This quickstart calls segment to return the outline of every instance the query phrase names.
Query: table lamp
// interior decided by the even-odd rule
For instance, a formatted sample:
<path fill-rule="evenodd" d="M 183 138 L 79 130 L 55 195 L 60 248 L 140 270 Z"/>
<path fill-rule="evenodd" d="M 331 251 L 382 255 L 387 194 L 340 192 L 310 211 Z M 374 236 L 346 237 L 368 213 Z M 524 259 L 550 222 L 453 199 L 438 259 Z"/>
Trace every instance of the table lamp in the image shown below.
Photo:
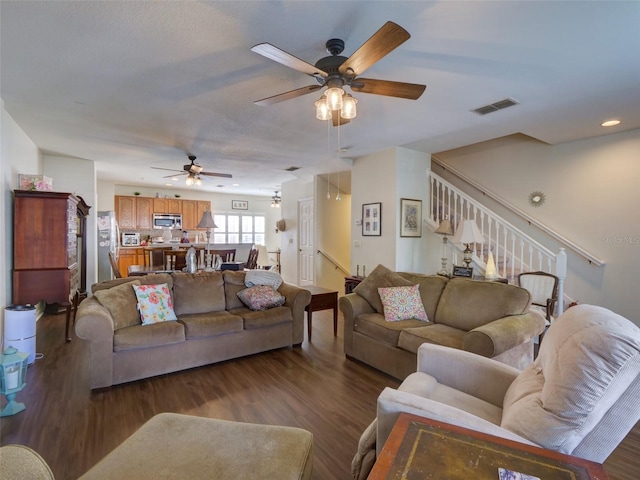
<path fill-rule="evenodd" d="M 450 220 L 445 218 L 441 222 L 438 228 L 434 233 L 438 234 L 443 235 L 443 252 L 441 260 L 442 264 L 442 268 L 437 274 L 441 276 L 448 276 L 447 267 L 447 259 L 446 252 L 447 236 L 453 235 L 453 228 Z"/>
<path fill-rule="evenodd" d="M 206 228 L 207 248 L 207 252 L 205 260 L 206 264 L 205 267 L 205 271 L 209 272 L 214 270 L 212 266 L 212 256 L 210 252 L 210 237 L 212 228 L 218 228 L 214 221 L 211 212 L 207 210 L 205 210 L 200 221 L 197 226 L 197 228 Z"/>
<path fill-rule="evenodd" d="M 29 353 L 19 352 L 14 346 L 10 346 L 2 352 L 0 363 L 0 394 L 5 395 L 8 403 L 0 412 L 0 417 L 10 416 L 25 410 L 25 405 L 15 401 L 17 393 L 23 389 L 26 384 L 25 382 Z"/>
<path fill-rule="evenodd" d="M 459 224 L 453 237 L 452 242 L 466 245 L 465 249 L 463 252 L 464 256 L 463 261 L 467 268 L 472 261 L 472 255 L 473 251 L 470 247 L 471 244 L 482 243 L 484 242 L 483 237 L 475 221 L 476 220 L 462 220 Z"/>
<path fill-rule="evenodd" d="M 257 248 L 258 252 L 257 263 L 258 267 L 260 267 L 264 268 L 269 266 L 270 264 L 269 256 L 267 250 L 266 246 L 262 245 L 258 245 Z"/>

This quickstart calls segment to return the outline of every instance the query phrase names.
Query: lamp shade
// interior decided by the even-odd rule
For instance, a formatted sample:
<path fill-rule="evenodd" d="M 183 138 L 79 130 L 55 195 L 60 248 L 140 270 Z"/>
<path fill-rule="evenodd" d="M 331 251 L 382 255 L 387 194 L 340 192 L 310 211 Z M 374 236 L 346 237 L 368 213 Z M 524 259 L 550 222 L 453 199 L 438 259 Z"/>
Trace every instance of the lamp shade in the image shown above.
<path fill-rule="evenodd" d="M 218 228 L 216 224 L 214 222 L 212 215 L 210 211 L 206 210 L 207 211 L 204 211 L 201 219 L 197 226 L 197 228 Z"/>
<path fill-rule="evenodd" d="M 464 244 L 483 243 L 484 239 L 475 221 L 473 220 L 462 220 L 456 230 L 455 234 L 452 239 L 452 243 Z"/>
<path fill-rule="evenodd" d="M 270 263 L 268 254 L 266 246 L 262 245 L 257 245 L 258 254 L 257 261 L 257 265 L 260 266 L 268 266 Z"/>
<path fill-rule="evenodd" d="M 443 219 L 437 229 L 434 233 L 450 236 L 453 235 L 453 227 L 449 219 Z"/>

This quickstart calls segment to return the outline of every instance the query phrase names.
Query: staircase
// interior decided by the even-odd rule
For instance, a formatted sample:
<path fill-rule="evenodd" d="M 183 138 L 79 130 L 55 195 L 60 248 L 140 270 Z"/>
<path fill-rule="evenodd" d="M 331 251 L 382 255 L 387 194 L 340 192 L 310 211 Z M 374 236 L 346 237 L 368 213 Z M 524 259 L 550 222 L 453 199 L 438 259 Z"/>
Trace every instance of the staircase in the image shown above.
<path fill-rule="evenodd" d="M 485 272 L 489 251 L 493 253 L 498 274 L 508 279 L 510 283 L 517 283 L 517 274 L 527 271 L 542 271 L 556 275 L 559 279 L 558 297 L 564 300 L 564 291 L 563 287 L 567 269 L 567 256 L 564 248 L 560 248 L 557 253 L 550 250 L 518 229 L 502 218 L 433 172 L 428 173 L 430 193 L 427 210 L 427 221 L 435 231 L 443 218 L 448 218 L 455 227 L 463 220 L 475 220 L 485 242 L 471 247 L 474 251 L 471 265 L 480 272 Z M 461 265 L 463 246 L 447 242 L 449 250 L 448 255 L 455 265 Z M 557 303 L 557 315 L 562 314 L 564 301 Z"/>

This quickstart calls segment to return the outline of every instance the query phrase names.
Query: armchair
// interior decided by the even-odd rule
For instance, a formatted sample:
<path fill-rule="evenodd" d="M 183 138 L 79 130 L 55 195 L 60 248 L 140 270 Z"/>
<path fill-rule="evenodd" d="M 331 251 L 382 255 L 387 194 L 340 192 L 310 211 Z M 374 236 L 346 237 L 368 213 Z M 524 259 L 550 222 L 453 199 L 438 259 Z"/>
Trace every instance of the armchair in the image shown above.
<path fill-rule="evenodd" d="M 418 351 L 418 371 L 408 376 L 398 389 L 385 388 L 379 397 L 377 409 L 376 451 L 380 452 L 400 412 L 407 412 L 525 443 L 538 446 L 602 463 L 623 439 L 640 418 L 640 329 L 630 321 L 604 308 L 590 305 L 579 305 L 568 310 L 551 325 L 534 363 L 522 371 L 491 359 L 463 351 L 431 344 L 423 344 Z"/>
<path fill-rule="evenodd" d="M 532 305 L 540 307 L 541 312 L 549 324 L 553 321 L 553 317 L 558 299 L 558 277 L 552 274 L 540 271 L 533 272 L 525 272 L 518 275 L 518 282 L 521 287 L 529 291 L 532 297 Z"/>

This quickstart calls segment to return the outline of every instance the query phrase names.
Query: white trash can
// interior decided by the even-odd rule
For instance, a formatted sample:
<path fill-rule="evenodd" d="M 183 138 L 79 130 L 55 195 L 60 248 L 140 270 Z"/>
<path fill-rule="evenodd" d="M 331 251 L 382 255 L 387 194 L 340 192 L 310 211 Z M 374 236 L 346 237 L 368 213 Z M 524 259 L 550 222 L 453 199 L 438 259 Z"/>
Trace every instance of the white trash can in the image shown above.
<path fill-rule="evenodd" d="M 17 350 L 28 354 L 28 364 L 32 364 L 35 360 L 36 348 L 36 307 L 29 305 L 18 305 L 5 308 L 4 323 L 4 340 L 3 351 L 10 346 L 14 346 Z"/>

